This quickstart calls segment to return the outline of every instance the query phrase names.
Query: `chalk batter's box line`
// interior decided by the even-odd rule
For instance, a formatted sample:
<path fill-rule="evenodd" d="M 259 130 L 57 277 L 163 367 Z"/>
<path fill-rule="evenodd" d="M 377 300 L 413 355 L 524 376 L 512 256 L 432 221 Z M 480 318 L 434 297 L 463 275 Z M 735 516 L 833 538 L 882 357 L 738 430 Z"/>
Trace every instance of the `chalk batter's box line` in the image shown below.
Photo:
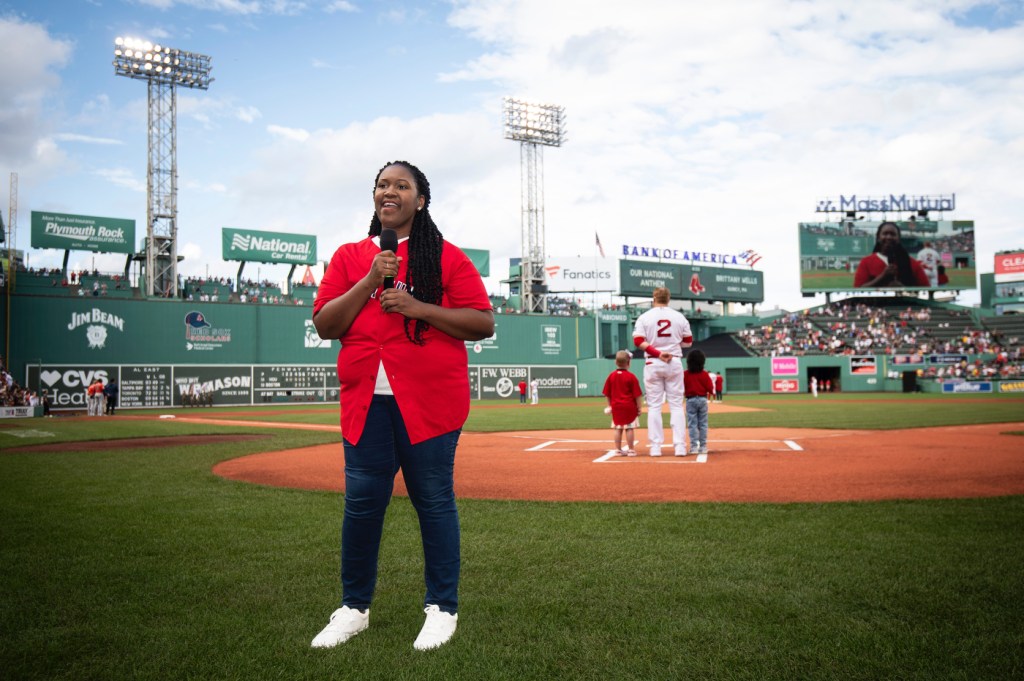
<path fill-rule="evenodd" d="M 577 447 L 562 447 L 556 445 L 574 444 L 598 444 L 607 442 L 606 439 L 597 440 L 585 439 L 557 439 L 542 442 L 532 447 L 526 448 L 525 452 L 575 452 L 581 449 Z M 803 451 L 802 447 L 794 441 L 789 439 L 780 440 L 772 439 L 734 439 L 724 440 L 716 439 L 716 443 L 720 443 L 726 445 L 730 443 L 783 444 L 786 448 L 770 448 L 770 451 L 781 451 L 786 452 Z M 664 456 L 654 462 L 658 463 L 706 463 L 708 454 L 701 454 L 692 458 L 686 457 Z M 626 463 L 635 457 L 624 457 L 618 452 L 614 450 L 608 450 L 605 454 L 594 460 L 594 463 Z"/>

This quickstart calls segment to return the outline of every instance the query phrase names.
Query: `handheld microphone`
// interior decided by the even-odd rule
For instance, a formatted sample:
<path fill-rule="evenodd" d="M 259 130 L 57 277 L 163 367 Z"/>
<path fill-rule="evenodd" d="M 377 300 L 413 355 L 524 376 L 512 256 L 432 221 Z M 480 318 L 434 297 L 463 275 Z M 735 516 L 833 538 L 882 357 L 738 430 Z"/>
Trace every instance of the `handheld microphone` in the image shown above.
<path fill-rule="evenodd" d="M 383 228 L 380 234 L 380 246 L 382 251 L 388 251 L 397 252 L 398 242 L 397 233 L 393 230 L 389 228 Z M 394 284 L 394 277 L 389 276 L 384 278 L 383 287 L 385 289 L 393 288 Z"/>

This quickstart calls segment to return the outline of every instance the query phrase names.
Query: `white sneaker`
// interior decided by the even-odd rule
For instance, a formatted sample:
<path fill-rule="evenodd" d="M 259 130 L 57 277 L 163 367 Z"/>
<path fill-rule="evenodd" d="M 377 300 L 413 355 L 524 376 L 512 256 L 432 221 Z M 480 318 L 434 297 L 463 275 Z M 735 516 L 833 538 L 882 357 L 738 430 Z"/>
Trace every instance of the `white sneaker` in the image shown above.
<path fill-rule="evenodd" d="M 674 455 L 678 457 L 682 457 L 687 456 L 688 452 L 685 446 L 680 445 L 675 447 Z"/>
<path fill-rule="evenodd" d="M 458 615 L 442 612 L 437 605 L 429 605 L 425 608 L 426 618 L 425 623 L 413 645 L 416 650 L 428 650 L 439 647 L 449 641 L 456 630 Z"/>
<path fill-rule="evenodd" d="M 708 453 L 708 449 L 706 445 L 702 445 L 699 450 L 698 454 L 706 454 Z"/>
<path fill-rule="evenodd" d="M 346 606 L 342 606 L 331 614 L 329 623 L 313 640 L 311 644 L 312 648 L 330 648 L 345 642 L 367 628 L 369 624 L 369 608 L 364 612 Z"/>
<path fill-rule="evenodd" d="M 651 446 L 650 451 L 650 457 L 660 457 L 662 454 L 660 446 Z"/>

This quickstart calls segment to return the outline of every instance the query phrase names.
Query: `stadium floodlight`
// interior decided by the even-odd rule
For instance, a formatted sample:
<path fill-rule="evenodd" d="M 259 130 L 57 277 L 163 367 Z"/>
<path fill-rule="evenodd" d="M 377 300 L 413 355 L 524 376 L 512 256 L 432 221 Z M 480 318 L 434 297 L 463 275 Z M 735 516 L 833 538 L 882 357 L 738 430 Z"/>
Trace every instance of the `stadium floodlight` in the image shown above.
<path fill-rule="evenodd" d="M 520 288 L 524 312 L 547 312 L 545 280 L 545 250 L 543 206 L 543 171 L 542 146 L 560 147 L 566 140 L 564 129 L 565 117 L 564 107 L 550 104 L 542 104 L 506 97 L 504 101 L 504 138 L 520 142 L 521 168 L 522 236 L 522 256 L 520 268 Z"/>
<path fill-rule="evenodd" d="M 115 39 L 114 62 L 115 74 L 132 78 L 203 90 L 208 89 L 211 82 L 211 58 L 205 55 L 171 48 L 139 39 L 119 37 Z"/>
<path fill-rule="evenodd" d="M 210 57 L 135 38 L 117 37 L 114 42 L 114 74 L 148 82 L 147 235 L 145 251 L 145 289 L 147 295 L 172 296 L 177 289 L 177 247 L 176 89 L 180 87 L 207 90 L 212 82 Z"/>
<path fill-rule="evenodd" d="M 565 116 L 564 107 L 550 104 L 542 104 L 506 97 L 504 101 L 504 122 L 505 138 L 522 142 L 559 147 L 565 142 L 564 126 Z"/>

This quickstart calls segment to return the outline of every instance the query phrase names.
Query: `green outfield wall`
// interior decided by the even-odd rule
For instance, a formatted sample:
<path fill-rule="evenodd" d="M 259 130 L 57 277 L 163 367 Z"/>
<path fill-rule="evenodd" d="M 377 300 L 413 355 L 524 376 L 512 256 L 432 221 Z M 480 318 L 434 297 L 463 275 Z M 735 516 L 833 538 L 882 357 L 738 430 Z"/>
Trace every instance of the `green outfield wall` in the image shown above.
<path fill-rule="evenodd" d="M 335 365 L 340 343 L 319 339 L 311 323 L 311 306 L 189 302 L 177 300 L 7 294 L 5 290 L 0 302 L 4 326 L 4 357 L 17 381 L 34 390 L 47 390 L 55 409 L 83 409 L 85 388 L 93 378 L 117 379 L 121 386 L 121 406 L 158 408 L 182 405 L 184 397 L 197 390 L 211 394 L 216 405 L 338 401 L 338 388 Z M 472 398 L 518 400 L 518 382 L 539 380 L 542 399 L 599 396 L 614 363 L 609 357 L 615 350 L 631 347 L 632 318 L 628 312 L 615 311 L 580 317 L 497 314 L 494 337 L 467 345 Z M 806 392 L 812 375 L 844 392 L 898 391 L 905 388 L 885 356 L 818 356 L 773 358 L 711 358 L 706 368 L 724 375 L 726 394 L 791 393 Z M 696 343 L 707 337 L 710 323 L 721 326 L 721 320 L 694 321 Z M 633 360 L 631 370 L 642 379 L 643 359 Z M 925 391 L 943 391 L 942 384 L 924 383 Z M 980 392 L 999 391 L 994 384 Z M 913 367 L 899 367 L 900 375 Z"/>

